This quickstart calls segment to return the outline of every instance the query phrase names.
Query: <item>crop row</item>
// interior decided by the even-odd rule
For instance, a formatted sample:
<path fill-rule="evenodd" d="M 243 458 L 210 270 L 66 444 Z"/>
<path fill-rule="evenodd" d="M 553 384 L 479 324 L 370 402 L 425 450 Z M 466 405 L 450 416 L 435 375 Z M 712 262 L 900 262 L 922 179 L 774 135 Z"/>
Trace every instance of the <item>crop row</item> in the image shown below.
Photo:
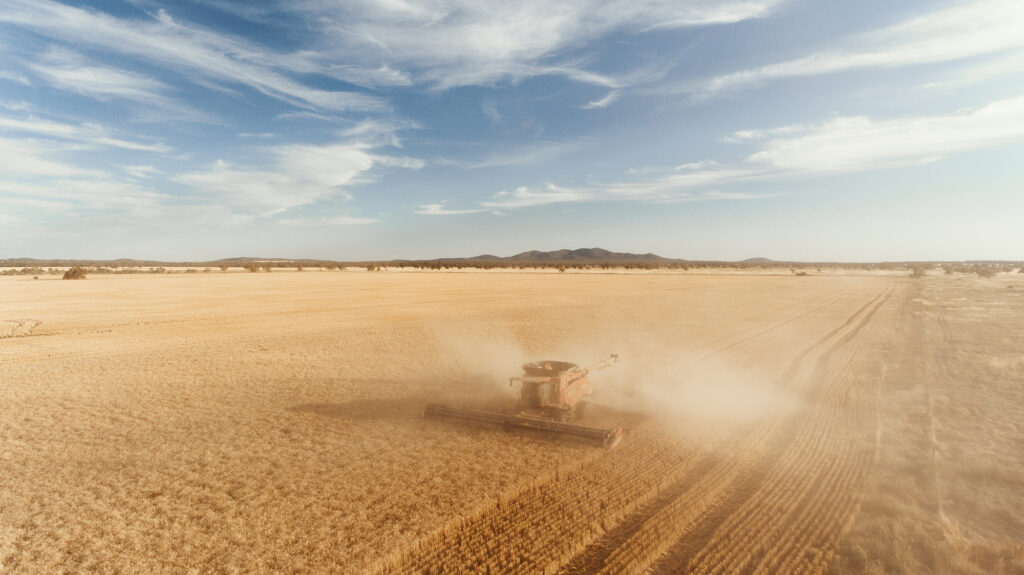
<path fill-rule="evenodd" d="M 611 574 L 640 572 L 649 568 L 652 562 L 678 541 L 697 524 L 707 511 L 721 502 L 740 477 L 749 471 L 768 451 L 777 442 L 785 442 L 785 437 L 779 435 L 784 425 L 783 418 L 777 417 L 762 424 L 759 429 L 745 438 L 734 450 L 738 455 L 717 465 L 689 488 L 649 517 L 628 538 L 606 557 L 601 572 Z M 860 315 L 866 319 L 871 313 L 866 311 L 881 298 L 881 294 L 856 313 L 844 324 L 814 344 L 807 352 L 833 341 L 827 352 L 828 356 L 850 339 L 846 336 L 856 332 L 860 326 L 850 327 Z M 841 337 L 835 337 L 846 329 L 850 329 Z M 796 361 L 801 361 L 807 354 L 801 354 Z M 793 366 L 794 373 L 798 366 Z"/>
<path fill-rule="evenodd" d="M 873 458 L 869 447 L 875 419 L 874 388 L 870 380 L 863 381 L 854 377 L 862 362 L 864 346 L 877 340 L 886 322 L 875 322 L 864 336 L 842 350 L 838 370 L 828 370 L 816 395 L 814 405 L 790 447 L 758 490 L 718 528 L 708 545 L 697 554 L 690 566 L 692 571 L 700 573 L 726 573 L 753 568 L 758 572 L 789 572 L 798 565 L 823 567 L 836 543 L 839 532 L 856 509 L 860 487 Z M 849 342 L 852 332 L 839 341 Z M 873 311 L 882 306 L 884 299 Z"/>
<path fill-rule="evenodd" d="M 701 478 L 690 488 L 654 514 L 623 543 L 607 557 L 600 573 L 605 574 L 634 573 L 645 570 L 654 560 L 695 526 L 701 517 L 719 502 L 725 494 L 764 454 L 770 446 L 781 421 L 776 419 L 750 434 L 739 447 L 739 455 L 724 460 Z"/>
<path fill-rule="evenodd" d="M 380 573 L 509 573 L 516 572 L 553 573 L 593 541 L 666 487 L 690 471 L 703 456 L 703 450 L 680 445 L 677 441 L 648 435 L 640 432 L 629 438 L 629 446 L 586 461 L 573 469 L 559 472 L 489 507 L 470 519 L 447 526 L 428 540 L 381 565 Z"/>

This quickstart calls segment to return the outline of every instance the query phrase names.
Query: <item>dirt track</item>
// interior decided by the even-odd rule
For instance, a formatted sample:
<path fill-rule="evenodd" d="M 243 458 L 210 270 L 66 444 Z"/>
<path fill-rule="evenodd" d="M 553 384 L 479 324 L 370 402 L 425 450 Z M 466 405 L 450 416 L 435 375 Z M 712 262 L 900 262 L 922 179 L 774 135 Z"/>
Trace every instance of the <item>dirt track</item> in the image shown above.
<path fill-rule="evenodd" d="M 1020 316 L 1023 300 L 1010 280 L 861 276 L 444 274 L 296 273 L 97 277 L 81 282 L 1 278 L 0 351 L 4 401 L 0 406 L 0 563 L 14 571 L 318 571 L 563 573 L 722 572 L 919 571 L 928 558 L 914 550 L 888 566 L 880 556 L 905 543 L 881 534 L 938 521 L 931 569 L 980 570 L 986 561 L 1009 571 L 1021 562 L 1021 508 L 1003 501 L 1023 477 L 1020 428 L 1011 415 L 1024 407 L 1019 381 L 1024 367 L 1012 350 L 1024 331 L 1008 318 L 984 349 L 964 349 L 962 336 L 992 318 Z M 588 362 L 618 351 L 625 360 L 592 380 L 597 391 L 590 415 L 594 424 L 625 423 L 629 432 L 622 447 L 608 452 L 542 437 L 424 421 L 418 414 L 428 400 L 500 405 L 511 395 L 506 383 L 521 361 L 542 357 Z M 879 512 L 886 483 L 910 474 L 905 463 L 920 459 L 911 407 L 930 413 L 931 472 L 915 483 L 914 499 L 890 513 Z M 965 483 L 1011 511 L 999 524 L 982 524 L 956 498 Z M 938 349 L 975 358 L 996 385 L 977 406 L 964 373 Z M 998 462 L 964 475 L 954 458 L 984 448 Z M 965 430 L 961 423 L 991 411 L 998 423 Z M 948 330 L 933 336 L 932 321 Z"/>

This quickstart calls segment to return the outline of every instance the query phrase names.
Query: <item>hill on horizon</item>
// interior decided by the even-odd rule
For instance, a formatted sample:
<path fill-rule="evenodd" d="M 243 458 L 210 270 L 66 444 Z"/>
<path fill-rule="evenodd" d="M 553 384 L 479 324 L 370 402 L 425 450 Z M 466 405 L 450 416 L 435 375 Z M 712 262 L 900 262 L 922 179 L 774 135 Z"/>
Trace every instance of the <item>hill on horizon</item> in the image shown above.
<path fill-rule="evenodd" d="M 528 262 L 608 262 L 631 261 L 654 261 L 665 262 L 686 260 L 674 260 L 651 253 L 641 254 L 622 252 L 615 252 L 595 247 L 596 248 L 564 249 L 550 251 L 530 250 L 506 257 L 501 257 L 490 255 L 483 255 L 470 258 L 459 258 L 471 260 Z"/>

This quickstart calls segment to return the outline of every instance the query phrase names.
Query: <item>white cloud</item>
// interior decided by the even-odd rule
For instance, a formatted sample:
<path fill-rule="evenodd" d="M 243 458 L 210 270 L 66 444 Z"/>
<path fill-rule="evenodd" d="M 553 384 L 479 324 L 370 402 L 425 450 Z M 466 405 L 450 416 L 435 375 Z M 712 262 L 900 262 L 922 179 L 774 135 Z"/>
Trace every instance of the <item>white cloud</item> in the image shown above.
<path fill-rule="evenodd" d="M 445 202 L 429 204 L 420 205 L 416 211 L 417 214 L 426 215 L 459 215 L 479 213 L 487 210 L 483 208 L 469 209 L 459 209 L 453 210 L 445 207 Z"/>
<path fill-rule="evenodd" d="M 713 160 L 700 160 L 702 161 L 686 163 L 675 166 L 674 170 L 678 171 L 682 171 L 705 170 L 719 166 L 719 163 Z"/>
<path fill-rule="evenodd" d="M 6 80 L 26 86 L 32 86 L 31 81 L 27 77 L 22 74 L 5 70 L 0 70 L 0 79 Z"/>
<path fill-rule="evenodd" d="M 307 145 L 285 145 L 269 149 L 269 168 L 237 166 L 219 159 L 205 170 L 178 175 L 175 180 L 207 196 L 210 200 L 223 203 L 238 212 L 269 216 L 329 198 L 351 198 L 347 188 L 372 180 L 371 168 L 378 166 L 418 169 L 423 163 L 413 158 L 393 157 L 373 153 L 371 147 L 357 140 L 321 146 Z"/>
<path fill-rule="evenodd" d="M 1024 4 L 1018 0 L 977 0 L 942 9 L 913 19 L 853 38 L 844 46 L 821 51 L 805 57 L 740 71 L 681 86 L 680 90 L 704 97 L 774 79 L 818 75 L 863 68 L 889 68 L 962 59 L 977 56 L 1024 49 L 1024 34 L 1020 25 L 1024 20 Z"/>
<path fill-rule="evenodd" d="M 695 172 L 691 174 L 670 174 L 575 188 L 568 188 L 549 183 L 538 189 L 522 186 L 511 192 L 500 192 L 491 199 L 478 203 L 485 210 L 507 210 L 558 204 L 617 201 L 638 201 L 656 203 L 666 203 L 749 200 L 763 198 L 764 194 L 757 193 L 699 189 L 712 184 L 734 183 L 743 179 L 754 178 L 760 173 L 750 168 L 718 169 Z M 464 212 L 472 214 L 472 209 Z"/>
<path fill-rule="evenodd" d="M 376 218 L 367 218 L 348 216 L 336 216 L 316 219 L 284 219 L 280 221 L 281 224 L 299 226 L 327 226 L 350 225 L 366 225 L 376 223 L 380 220 Z"/>
<path fill-rule="evenodd" d="M 402 147 L 402 143 L 398 135 L 399 130 L 417 129 L 421 126 L 413 122 L 375 119 L 362 121 L 350 127 L 340 131 L 339 135 L 345 138 L 357 138 L 362 145 L 376 147 L 383 146 Z"/>
<path fill-rule="evenodd" d="M 416 170 L 422 169 L 425 165 L 424 161 L 415 157 L 401 156 L 372 155 L 373 160 L 378 164 L 382 166 Z"/>
<path fill-rule="evenodd" d="M 600 198 L 594 191 L 585 189 L 573 189 L 561 187 L 551 183 L 547 183 L 540 189 L 535 189 L 524 186 L 519 187 L 511 192 L 498 192 L 491 200 L 480 202 L 481 206 L 490 209 L 506 209 L 521 208 L 562 203 L 571 203 L 596 200 Z"/>
<path fill-rule="evenodd" d="M 956 152 L 1008 143 L 1024 139 L 1024 97 L 1000 100 L 979 108 L 946 115 L 905 117 L 886 120 L 875 120 L 865 117 L 838 117 L 815 127 L 805 127 L 805 134 L 770 141 L 749 157 L 752 162 L 792 172 L 807 173 L 856 171 L 926 163 Z"/>
<path fill-rule="evenodd" d="M 501 122 L 503 118 L 497 107 L 497 103 L 492 100 L 486 100 L 482 105 L 482 112 L 490 119 L 492 123 L 497 123 Z"/>
<path fill-rule="evenodd" d="M 366 68 L 355 66 L 336 64 L 329 64 L 323 65 L 311 64 L 309 69 L 304 71 L 308 73 L 322 73 L 357 85 L 369 87 L 397 87 L 408 86 L 412 84 L 412 79 L 408 73 L 394 69 L 385 64 L 375 68 Z"/>
<path fill-rule="evenodd" d="M 99 99 L 122 98 L 140 101 L 164 100 L 162 93 L 170 88 L 164 83 L 140 74 L 104 66 L 91 65 L 78 54 L 65 50 L 52 48 L 42 59 L 43 63 L 31 64 L 31 69 L 48 81 L 53 86 Z"/>
<path fill-rule="evenodd" d="M 706 167 L 690 169 L 684 171 L 607 184 L 599 187 L 602 197 L 609 199 L 636 200 L 668 200 L 688 191 L 712 185 L 719 185 L 757 178 L 763 175 L 763 169 L 754 169 L 748 166 L 720 166 L 709 162 Z M 706 163 L 701 161 L 698 165 Z"/>
<path fill-rule="evenodd" d="M 658 28 L 674 28 L 730 23 L 768 15 L 781 0 L 570 0 L 554 3 L 543 0 L 508 2 L 493 0 L 437 0 L 412 4 L 398 0 L 366 0 L 344 3 L 322 0 L 308 0 L 297 5 L 313 13 L 324 26 L 323 39 L 331 52 L 367 65 L 383 62 L 414 71 L 413 80 L 431 83 L 440 88 L 468 85 L 488 84 L 505 79 L 515 80 L 531 76 L 559 74 L 581 82 L 620 88 L 623 82 L 584 69 L 573 63 L 551 61 L 563 51 L 619 29 L 640 32 Z"/>
<path fill-rule="evenodd" d="M 33 109 L 33 105 L 27 102 L 23 101 L 4 101 L 0 100 L 0 108 L 13 111 L 28 112 Z"/>
<path fill-rule="evenodd" d="M 121 168 L 135 178 L 144 179 L 152 178 L 157 171 L 153 166 L 147 165 L 138 165 L 136 166 L 121 166 Z"/>
<path fill-rule="evenodd" d="M 722 141 L 731 143 L 748 142 L 758 140 L 762 140 L 766 138 L 802 132 L 806 131 L 809 127 L 803 124 L 794 124 L 792 125 L 782 126 L 769 129 L 751 129 L 739 130 L 723 137 Z"/>
<path fill-rule="evenodd" d="M 584 148 L 589 142 L 584 139 L 569 141 L 546 141 L 532 142 L 526 146 L 521 145 L 493 152 L 475 160 L 456 161 L 448 159 L 438 160 L 437 164 L 448 165 L 470 170 L 510 166 L 529 166 L 541 164 L 548 162 L 558 157 Z"/>
<path fill-rule="evenodd" d="M 743 161 L 730 164 L 707 160 L 682 164 L 671 170 L 633 170 L 632 178 L 572 188 L 549 183 L 539 188 L 521 186 L 510 192 L 500 192 L 489 199 L 477 203 L 480 209 L 446 210 L 442 204 L 421 205 L 420 214 L 470 213 L 497 209 L 517 209 L 556 204 L 611 201 L 633 201 L 663 203 L 754 200 L 769 196 L 757 191 L 721 189 L 727 185 L 750 184 L 770 180 L 801 178 L 913 165 L 935 161 L 954 153 L 1024 140 L 1024 96 L 994 102 L 979 108 L 943 115 L 906 117 L 875 121 L 866 117 L 838 117 L 817 125 L 800 124 L 769 129 L 736 132 L 748 140 L 769 138 Z"/>
<path fill-rule="evenodd" d="M 112 217 L 139 217 L 155 214 L 158 206 L 166 200 L 165 196 L 139 187 L 131 182 L 123 181 L 104 171 L 81 168 L 62 159 L 67 152 L 66 145 L 50 141 L 0 138 L 0 202 L 13 215 L 26 223 L 40 218 L 32 212 L 46 212 L 46 222 L 54 216 L 67 215 L 106 214 Z"/>
<path fill-rule="evenodd" d="M 604 108 L 615 102 L 620 97 L 620 90 L 613 90 L 604 97 L 598 100 L 590 102 L 582 108 L 586 109 L 597 109 Z"/>
<path fill-rule="evenodd" d="M 0 22 L 17 25 L 79 47 L 90 47 L 145 60 L 179 70 L 187 75 L 223 84 L 242 84 L 267 95 L 302 107 L 335 110 L 382 110 L 385 102 L 375 97 L 355 92 L 328 91 L 309 87 L 288 77 L 291 71 L 303 71 L 311 67 L 303 55 L 280 55 L 243 40 L 177 22 L 162 10 L 154 20 L 123 19 L 46 0 L 8 0 L 0 14 Z"/>
<path fill-rule="evenodd" d="M 0 116 L 0 128 L 8 132 L 18 132 L 38 135 L 78 142 L 94 146 L 106 146 L 141 151 L 163 153 L 170 153 L 174 149 L 162 143 L 150 143 L 134 141 L 111 137 L 103 127 L 93 124 L 73 125 L 34 118 L 20 119 Z"/>
<path fill-rule="evenodd" d="M 1006 79 L 1013 78 L 1024 79 L 1024 51 L 1016 51 L 1000 57 L 993 57 L 983 62 L 970 62 L 954 67 L 944 73 L 944 79 L 931 82 L 921 87 L 925 89 L 959 87 L 977 84 L 993 80 L 1002 84 Z"/>
<path fill-rule="evenodd" d="M 13 139 L 0 137 L 0 173 L 6 178 L 32 176 L 55 177 L 105 177 L 107 173 L 97 170 L 85 169 L 66 163 L 55 158 L 62 150 L 52 143 L 28 139 Z"/>

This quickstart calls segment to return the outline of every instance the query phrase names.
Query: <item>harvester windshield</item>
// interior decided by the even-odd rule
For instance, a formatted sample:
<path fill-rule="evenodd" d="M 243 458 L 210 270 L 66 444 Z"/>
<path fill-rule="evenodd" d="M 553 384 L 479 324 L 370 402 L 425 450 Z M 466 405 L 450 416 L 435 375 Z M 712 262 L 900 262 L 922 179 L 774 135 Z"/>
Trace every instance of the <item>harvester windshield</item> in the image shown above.
<path fill-rule="evenodd" d="M 555 376 L 567 371 L 578 368 L 577 364 L 561 361 L 537 361 L 523 364 L 522 368 L 526 376 L 542 376 L 546 377 Z"/>

